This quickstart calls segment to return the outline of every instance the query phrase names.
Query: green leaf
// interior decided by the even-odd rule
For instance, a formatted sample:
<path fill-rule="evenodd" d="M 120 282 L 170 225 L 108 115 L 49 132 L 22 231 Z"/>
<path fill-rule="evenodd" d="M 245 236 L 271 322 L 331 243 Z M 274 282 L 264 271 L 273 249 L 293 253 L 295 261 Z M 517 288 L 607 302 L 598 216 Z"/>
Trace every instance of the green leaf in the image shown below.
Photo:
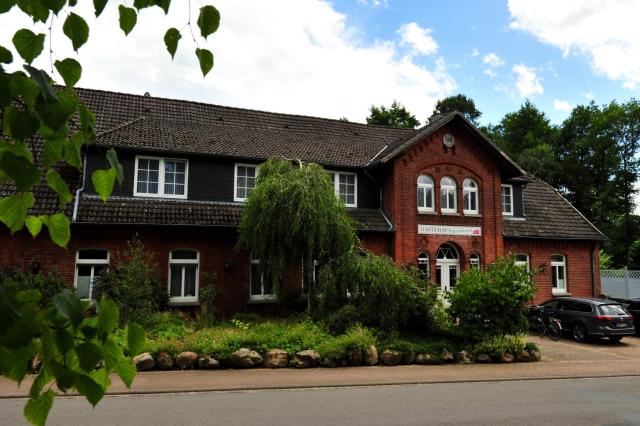
<path fill-rule="evenodd" d="M 152 4 L 150 0 L 134 0 L 134 7 L 138 10 L 139 10 L 150 7 Z"/>
<path fill-rule="evenodd" d="M 93 3 L 95 12 L 95 16 L 97 17 L 102 13 L 108 2 L 108 0 L 93 0 Z"/>
<path fill-rule="evenodd" d="M 89 372 L 95 368 L 97 364 L 102 358 L 102 352 L 98 346 L 90 342 L 86 342 L 78 345 L 74 348 L 79 360 L 80 366 L 84 371 Z"/>
<path fill-rule="evenodd" d="M 66 3 L 66 0 L 43 0 L 44 5 L 56 15 L 58 14 L 58 13 Z M 71 3 L 70 6 L 72 6 Z"/>
<path fill-rule="evenodd" d="M 53 169 L 49 169 L 46 175 L 46 179 L 49 187 L 53 189 L 58 195 L 61 204 L 66 204 L 72 201 L 73 196 L 69 190 L 67 184 L 62 178 L 57 171 Z"/>
<path fill-rule="evenodd" d="M 101 400 L 105 393 L 105 389 L 90 377 L 86 375 L 80 374 L 75 375 L 75 381 L 74 385 L 80 394 L 84 395 L 89 402 L 94 406 Z"/>
<path fill-rule="evenodd" d="M 45 35 L 41 33 L 37 35 L 28 29 L 20 29 L 15 34 L 12 40 L 15 47 L 19 54 L 29 65 L 35 58 L 39 56 L 43 49 L 44 45 Z"/>
<path fill-rule="evenodd" d="M 27 77 L 23 72 L 14 72 L 11 76 L 9 87 L 10 91 L 12 97 L 22 97 L 28 109 L 32 109 L 38 96 L 40 95 L 40 88 L 36 85 L 32 79 Z"/>
<path fill-rule="evenodd" d="M 63 151 L 63 159 L 72 165 L 79 169 L 82 167 L 82 162 L 80 149 L 84 142 L 83 135 L 77 132 L 72 138 L 65 141 Z"/>
<path fill-rule="evenodd" d="M 127 336 L 127 340 L 129 351 L 131 356 L 135 356 L 142 352 L 145 342 L 145 332 L 143 327 L 136 323 L 132 322 L 128 324 Z"/>
<path fill-rule="evenodd" d="M 119 5 L 118 9 L 119 11 L 119 20 L 120 28 L 124 31 L 125 35 L 129 34 L 135 26 L 137 21 L 137 14 L 135 9 L 127 7 L 123 5 Z"/>
<path fill-rule="evenodd" d="M 70 224 L 69 220 L 63 213 L 58 213 L 47 217 L 46 222 L 45 222 L 48 228 L 50 237 L 53 242 L 61 247 L 66 248 L 68 243 L 70 239 Z"/>
<path fill-rule="evenodd" d="M 42 368 L 32 384 L 29 392 L 29 396 L 33 398 L 37 397 L 40 393 L 43 387 L 53 379 L 53 377 L 47 368 Z"/>
<path fill-rule="evenodd" d="M 130 388 L 134 378 L 136 374 L 136 367 L 129 358 L 125 358 L 116 364 L 115 369 L 116 372 L 126 386 Z"/>
<path fill-rule="evenodd" d="M 58 350 L 60 354 L 65 355 L 73 349 L 74 345 L 74 339 L 72 335 L 68 330 L 63 328 L 64 329 L 59 329 L 54 331 L 54 341 Z"/>
<path fill-rule="evenodd" d="M 112 338 L 107 337 L 104 342 L 103 347 L 103 351 L 105 362 L 107 369 L 113 369 L 123 360 L 127 360 L 124 356 L 121 348 L 118 344 L 114 342 Z"/>
<path fill-rule="evenodd" d="M 51 79 L 48 74 L 44 71 L 30 66 L 31 65 L 25 65 L 24 67 L 29 73 L 33 82 L 39 87 L 44 100 L 47 103 L 54 103 L 58 101 L 58 97 L 56 93 L 51 84 Z"/>
<path fill-rule="evenodd" d="M 2 46 L 0 46 L 0 63 L 10 63 L 13 61 L 13 57 L 11 51 Z M 165 38 L 165 44 L 166 42 L 166 36 Z"/>
<path fill-rule="evenodd" d="M 50 410 L 53 404 L 54 393 L 53 390 L 49 390 L 35 398 L 30 398 L 25 405 L 24 410 L 24 416 L 29 422 L 35 425 L 40 426 L 45 424 Z"/>
<path fill-rule="evenodd" d="M 105 203 L 112 192 L 115 181 L 117 177 L 117 172 L 112 168 L 105 170 L 97 170 L 93 172 L 92 177 L 92 181 L 94 188 Z"/>
<path fill-rule="evenodd" d="M 28 216 L 25 220 L 25 224 L 28 230 L 34 239 L 39 233 L 40 233 L 44 222 L 43 220 L 43 216 Z"/>
<path fill-rule="evenodd" d="M 39 127 L 39 121 L 37 118 L 27 111 L 20 110 L 14 107 L 8 107 L 4 109 L 3 123 L 3 132 L 7 135 L 19 140 L 24 140 L 36 133 Z"/>
<path fill-rule="evenodd" d="M 166 32 L 164 37 L 164 41 L 167 49 L 173 59 L 177 50 L 177 46 L 179 41 L 182 37 L 179 31 L 175 28 L 169 28 Z"/>
<path fill-rule="evenodd" d="M 49 367 L 55 377 L 56 383 L 59 389 L 64 392 L 73 386 L 75 378 L 72 370 L 66 366 L 56 361 L 52 361 L 49 363 Z"/>
<path fill-rule="evenodd" d="M 40 173 L 35 165 L 30 161 L 22 156 L 18 156 L 9 151 L 6 151 L 0 155 L 0 171 L 1 171 L 15 181 L 18 192 L 28 191 L 36 184 L 40 181 Z"/>
<path fill-rule="evenodd" d="M 209 35 L 215 33 L 219 27 L 220 21 L 220 13 L 215 7 L 210 5 L 207 5 L 200 8 L 200 13 L 197 22 L 198 27 L 200 28 L 201 36 L 206 39 Z"/>
<path fill-rule="evenodd" d="M 161 8 L 166 13 L 164 14 L 168 14 L 169 9 L 171 2 L 171 0 L 150 0 L 150 2 Z"/>
<path fill-rule="evenodd" d="M 49 167 L 53 165 L 63 157 L 64 140 L 60 139 L 45 140 L 43 147 L 42 166 Z"/>
<path fill-rule="evenodd" d="M 76 51 L 87 41 L 89 34 L 89 27 L 83 18 L 76 14 L 71 12 L 63 24 L 63 33 L 71 40 L 74 50 Z"/>
<path fill-rule="evenodd" d="M 119 162 L 117 154 L 115 150 L 112 148 L 110 148 L 106 155 L 107 160 L 112 169 L 116 172 L 116 177 L 120 186 L 123 182 L 124 178 L 122 165 Z"/>
<path fill-rule="evenodd" d="M 28 211 L 34 204 L 34 195 L 30 192 L 27 192 L 17 195 L 8 196 L 0 200 L 0 221 L 2 222 L 14 233 L 22 228 Z"/>
<path fill-rule="evenodd" d="M 16 0 L 0 0 L 0 14 L 6 13 L 7 12 L 16 4 Z"/>
<path fill-rule="evenodd" d="M 209 50 L 205 49 L 196 48 L 196 55 L 199 61 L 200 67 L 204 77 L 206 76 L 213 67 L 214 60 L 213 55 Z"/>
<path fill-rule="evenodd" d="M 91 371 L 89 374 L 89 376 L 105 389 L 108 389 L 112 383 L 109 377 L 109 370 L 105 368 L 101 368 Z"/>
<path fill-rule="evenodd" d="M 41 22 L 46 23 L 49 16 L 49 11 L 46 7 L 43 1 L 39 0 L 38 1 L 30 0 L 18 0 L 18 4 L 21 10 L 33 19 L 34 22 L 40 21 Z"/>
<path fill-rule="evenodd" d="M 54 295 L 52 299 L 55 307 L 64 317 L 71 321 L 72 325 L 76 327 L 84 320 L 84 314 L 81 302 L 77 295 L 70 290 L 66 289 L 61 292 Z"/>
<path fill-rule="evenodd" d="M 119 310 L 116 304 L 112 301 L 108 299 L 104 298 L 100 301 L 98 308 L 98 328 L 99 332 L 106 336 L 110 334 L 118 325 L 119 321 Z"/>
<path fill-rule="evenodd" d="M 81 77 L 82 72 L 82 68 L 79 62 L 71 58 L 67 58 L 61 61 L 55 61 L 54 65 L 68 87 L 73 87 L 78 82 Z"/>
<path fill-rule="evenodd" d="M 96 123 L 94 114 L 81 102 L 79 106 L 79 110 L 82 128 L 83 131 L 89 135 L 93 135 L 95 128 Z"/>

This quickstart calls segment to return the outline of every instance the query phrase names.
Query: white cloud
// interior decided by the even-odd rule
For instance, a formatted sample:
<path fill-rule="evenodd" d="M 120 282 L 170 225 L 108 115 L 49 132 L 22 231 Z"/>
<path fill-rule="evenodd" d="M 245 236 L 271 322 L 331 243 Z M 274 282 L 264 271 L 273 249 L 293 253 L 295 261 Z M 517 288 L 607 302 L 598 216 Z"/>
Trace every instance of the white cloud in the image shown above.
<path fill-rule="evenodd" d="M 593 93 L 589 92 L 587 92 L 583 94 L 583 95 L 586 99 L 590 101 L 594 100 L 595 97 L 594 97 Z"/>
<path fill-rule="evenodd" d="M 634 90 L 640 81 L 640 27 L 637 20 L 640 15 L 640 1 L 627 0 L 611 2 L 610 0 L 567 0 L 559 2 L 555 0 L 509 0 L 508 6 L 512 17 L 511 28 L 529 32 L 543 42 L 560 48 L 565 56 L 571 53 L 586 55 L 590 59 L 593 70 L 598 74 L 604 75 L 610 79 L 622 82 L 623 87 Z"/>
<path fill-rule="evenodd" d="M 496 54 L 492 52 L 483 56 L 483 63 L 489 66 L 494 68 L 499 67 L 504 65 L 504 60 L 501 58 Z"/>
<path fill-rule="evenodd" d="M 554 109 L 558 111 L 569 112 L 573 109 L 572 105 L 568 102 L 563 100 L 559 100 L 557 99 L 553 101 L 553 105 Z"/>
<path fill-rule="evenodd" d="M 490 68 L 488 68 L 484 70 L 484 73 L 491 78 L 493 78 L 497 77 L 497 73 L 492 69 Z"/>
<path fill-rule="evenodd" d="M 414 53 L 426 55 L 429 55 L 436 52 L 439 46 L 430 34 L 433 31 L 429 28 L 423 28 L 414 22 L 410 23 L 406 23 L 401 25 L 397 32 L 401 37 L 400 46 L 405 45 L 410 46 Z"/>
<path fill-rule="evenodd" d="M 222 17 L 220 30 L 200 45 L 211 49 L 215 56 L 215 66 L 207 78 L 202 77 L 194 53 L 194 44 L 185 25 L 187 16 L 187 2 L 173 2 L 168 16 L 155 8 L 142 12 L 132 33 L 126 38 L 118 26 L 118 13 L 116 5 L 109 4 L 98 20 L 92 17 L 91 2 L 79 2 L 78 13 L 86 18 L 91 28 L 90 41 L 75 54 L 60 29 L 61 19 L 54 23 L 53 49 L 58 58 L 78 57 L 83 66 L 83 75 L 78 86 L 143 94 L 148 90 L 152 95 L 272 111 L 338 118 L 344 116 L 357 121 L 364 121 L 372 104 L 390 104 L 395 98 L 420 118 L 428 117 L 436 101 L 453 93 L 456 85 L 443 59 L 437 59 L 431 67 L 415 62 L 411 56 L 402 55 L 396 40 L 385 40 L 371 44 L 362 42 L 355 36 L 362 30 L 348 25 L 346 16 L 335 11 L 330 3 L 310 0 L 284 0 L 277 2 L 258 2 L 247 0 L 215 0 Z M 11 13 L 0 15 L 0 45 L 10 46 L 13 33 L 22 26 L 34 29 L 30 20 L 21 18 L 16 7 Z M 174 62 L 166 51 L 162 40 L 166 29 L 171 26 L 182 29 L 182 37 Z M 35 64 L 49 71 L 49 59 L 46 53 Z M 45 25 L 39 25 L 36 32 L 46 32 Z"/>
<path fill-rule="evenodd" d="M 357 0 L 357 4 L 358 3 L 362 5 L 370 5 L 378 7 L 379 6 L 384 6 L 384 7 L 388 6 L 388 0 Z"/>
<path fill-rule="evenodd" d="M 471 55 L 472 57 L 476 57 L 480 55 L 480 53 L 478 49 L 476 48 L 475 47 L 472 51 Z"/>
<path fill-rule="evenodd" d="M 523 64 L 517 64 L 511 69 L 516 76 L 516 80 L 515 87 L 520 97 L 528 97 L 543 94 L 544 90 L 536 73 L 536 69 L 532 67 L 528 67 Z"/>

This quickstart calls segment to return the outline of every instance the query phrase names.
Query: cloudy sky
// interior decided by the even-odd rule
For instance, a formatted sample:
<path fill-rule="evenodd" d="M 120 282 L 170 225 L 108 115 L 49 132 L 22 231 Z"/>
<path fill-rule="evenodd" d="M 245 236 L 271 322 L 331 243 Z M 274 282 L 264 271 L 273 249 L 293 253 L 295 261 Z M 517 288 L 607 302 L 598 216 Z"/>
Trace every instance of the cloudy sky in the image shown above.
<path fill-rule="evenodd" d="M 422 121 L 429 116 L 437 99 L 460 92 L 472 97 L 483 114 L 481 123 L 495 122 L 529 98 L 556 122 L 561 122 L 573 106 L 594 100 L 598 104 L 640 96 L 640 0 L 460 0 L 452 1 L 346 0 L 335 1 L 299 0 L 211 0 L 223 15 L 220 30 L 199 46 L 211 48 L 215 56 L 214 70 L 203 79 L 194 56 L 195 45 L 189 33 L 187 1 L 175 0 L 167 17 L 162 12 L 144 11 L 128 38 L 117 26 L 117 2 L 110 4 L 98 20 L 93 18 L 90 1 L 81 0 L 77 13 L 86 18 L 91 27 L 90 41 L 75 54 L 60 29 L 64 16 L 53 24 L 53 58 L 78 57 L 85 69 L 78 86 L 193 100 L 256 109 L 364 121 L 372 104 L 389 104 L 395 99 L 407 106 Z M 35 28 L 28 20 L 18 19 L 17 9 L 0 17 L 0 44 L 10 47 L 14 31 L 23 26 Z M 161 41 L 165 30 L 172 25 L 183 31 L 176 57 L 172 62 Z M 46 52 L 36 64 L 49 70 L 49 56 Z M 203 2 L 193 0 L 194 10 Z M 47 32 L 42 24 L 35 30 Z"/>

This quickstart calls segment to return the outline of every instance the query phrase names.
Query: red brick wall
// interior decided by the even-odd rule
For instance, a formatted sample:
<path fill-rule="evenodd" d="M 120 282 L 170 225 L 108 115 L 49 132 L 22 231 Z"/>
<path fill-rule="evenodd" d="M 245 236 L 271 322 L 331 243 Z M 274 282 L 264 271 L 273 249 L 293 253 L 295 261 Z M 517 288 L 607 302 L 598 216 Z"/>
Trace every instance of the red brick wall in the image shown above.
<path fill-rule="evenodd" d="M 598 252 L 600 247 L 597 243 L 594 251 L 594 243 L 588 242 L 579 242 L 552 240 L 532 240 L 507 238 L 505 242 L 505 252 L 510 253 L 524 253 L 529 255 L 529 261 L 532 270 L 540 269 L 544 265 L 544 272 L 537 273 L 534 277 L 538 290 L 534 302 L 540 303 L 552 297 L 551 258 L 552 254 L 563 254 L 566 260 L 567 290 L 572 296 L 581 296 L 586 297 L 597 296 L 601 293 L 600 270 Z M 592 292 L 592 276 L 591 263 L 592 250 L 594 254 L 594 265 L 595 291 Z"/>
<path fill-rule="evenodd" d="M 377 255 L 382 255 L 391 256 L 391 248 L 393 241 L 393 233 L 365 233 L 358 235 L 362 246 L 366 249 Z"/>

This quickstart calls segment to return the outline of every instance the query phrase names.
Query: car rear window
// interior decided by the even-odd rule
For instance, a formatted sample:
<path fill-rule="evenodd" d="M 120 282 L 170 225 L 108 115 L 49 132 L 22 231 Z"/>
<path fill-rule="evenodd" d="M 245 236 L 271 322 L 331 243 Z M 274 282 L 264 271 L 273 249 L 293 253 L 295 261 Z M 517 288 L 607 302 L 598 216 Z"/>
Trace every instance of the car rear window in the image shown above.
<path fill-rule="evenodd" d="M 600 305 L 599 308 L 600 312 L 604 315 L 626 315 L 625 311 L 621 305 L 613 304 L 609 304 L 607 305 Z"/>

